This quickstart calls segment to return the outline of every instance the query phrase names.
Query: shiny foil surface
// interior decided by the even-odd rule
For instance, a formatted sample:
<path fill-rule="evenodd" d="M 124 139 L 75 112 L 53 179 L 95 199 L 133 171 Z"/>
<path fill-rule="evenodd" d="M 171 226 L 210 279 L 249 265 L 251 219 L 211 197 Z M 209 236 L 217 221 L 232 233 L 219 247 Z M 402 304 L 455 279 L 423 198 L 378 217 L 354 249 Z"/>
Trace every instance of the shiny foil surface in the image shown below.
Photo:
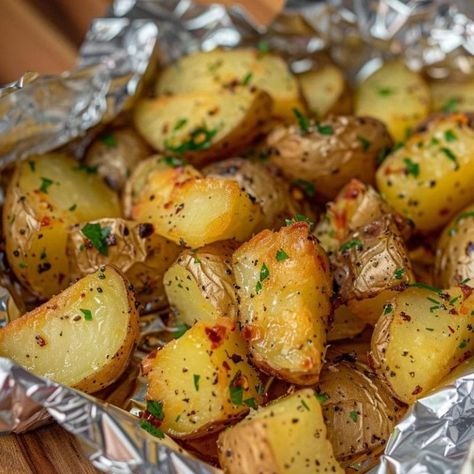
<path fill-rule="evenodd" d="M 227 8 L 220 5 L 202 6 L 190 0 L 115 0 L 107 17 L 95 19 L 81 48 L 77 66 L 73 71 L 52 77 L 29 73 L 0 90 L 0 169 L 31 154 L 44 152 L 63 146 L 78 150 L 107 123 L 125 116 L 137 95 L 146 91 L 148 81 L 158 67 L 194 50 L 257 44 L 265 40 L 270 49 L 284 56 L 296 73 L 316 68 L 327 55 L 344 69 L 353 83 L 367 76 L 389 58 L 401 55 L 410 67 L 422 70 L 432 78 L 460 78 L 474 75 L 474 2 L 470 0 L 331 0 L 325 1 L 289 0 L 285 8 L 268 27 L 259 26 L 239 7 Z M 152 349 L 165 343 L 171 335 L 157 314 L 141 317 L 141 339 L 132 365 L 117 383 L 92 397 L 34 375 L 8 360 L 0 358 L 0 432 L 22 432 L 53 420 L 78 437 L 93 465 L 107 473 L 193 473 L 214 474 L 220 471 L 190 456 L 171 439 L 159 440 L 141 429 L 136 416 L 144 406 L 145 387 L 137 368 L 142 358 Z M 441 388 L 416 402 L 394 431 L 379 464 L 371 473 L 474 473 L 474 369 L 474 361 L 466 361 Z M 8 286 L 2 281 L 0 291 L 0 328 L 20 314 Z M 367 472 L 367 463 L 351 466 L 354 471 Z"/>

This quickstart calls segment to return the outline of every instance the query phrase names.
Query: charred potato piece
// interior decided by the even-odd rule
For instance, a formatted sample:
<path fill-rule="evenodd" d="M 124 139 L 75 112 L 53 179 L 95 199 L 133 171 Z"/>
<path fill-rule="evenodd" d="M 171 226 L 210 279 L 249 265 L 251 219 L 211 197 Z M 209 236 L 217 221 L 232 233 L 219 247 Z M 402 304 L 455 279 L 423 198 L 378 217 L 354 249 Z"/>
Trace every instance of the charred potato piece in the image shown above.
<path fill-rule="evenodd" d="M 385 302 L 402 289 L 404 285 L 414 281 L 414 277 L 405 244 L 394 221 L 391 216 L 387 215 L 361 228 L 352 234 L 349 239 L 344 242 L 339 249 L 335 272 L 335 279 L 340 288 L 339 297 L 348 307 L 350 311 L 369 324 L 375 324 L 382 313 Z"/>
<path fill-rule="evenodd" d="M 464 281 L 474 278 L 474 206 L 471 205 L 458 214 L 446 227 L 441 234 L 437 247 L 434 271 L 434 276 L 435 284 L 443 288 L 454 286 Z"/>
<path fill-rule="evenodd" d="M 357 89 L 355 99 L 355 114 L 372 116 L 384 122 L 393 138 L 397 142 L 405 139 L 416 125 L 427 116 L 430 110 L 430 89 L 419 73 L 412 71 L 401 61 L 387 62 L 378 70 L 362 82 Z"/>
<path fill-rule="evenodd" d="M 75 225 L 69 230 L 67 251 L 70 262 L 71 278 L 78 278 L 95 271 L 104 264 L 112 264 L 124 273 L 133 286 L 137 300 L 146 310 L 161 308 L 166 305 L 166 297 L 163 282 L 163 276 L 168 268 L 179 254 L 180 250 L 176 244 L 156 234 L 152 224 L 142 224 L 117 218 L 113 219 L 107 218 Z"/>
<path fill-rule="evenodd" d="M 148 380 L 147 399 L 161 404 L 162 414 L 160 428 L 166 433 L 176 438 L 191 439 L 220 430 L 225 426 L 248 413 L 250 405 L 256 407 L 260 402 L 259 387 L 260 381 L 256 371 L 246 360 L 246 346 L 234 322 L 227 318 L 223 318 L 214 324 L 197 323 L 178 339 L 169 343 L 155 353 L 147 363 L 148 369 L 147 376 Z"/>
<path fill-rule="evenodd" d="M 432 100 L 432 108 L 434 112 L 474 112 L 474 80 L 462 82 L 440 81 L 434 81 L 430 83 L 430 87 Z"/>
<path fill-rule="evenodd" d="M 228 317 L 234 320 L 237 318 L 237 302 L 234 279 L 232 269 L 232 255 L 239 245 L 232 241 L 214 243 L 195 250 L 184 250 L 166 272 L 164 276 L 164 284 L 168 301 L 176 317 L 177 323 L 191 326 L 198 321 L 212 324 L 220 317 Z"/>
<path fill-rule="evenodd" d="M 472 200 L 471 185 L 474 178 L 474 132 L 470 117 L 465 114 L 452 114 L 447 116 L 437 116 L 432 118 L 421 131 L 412 136 L 401 148 L 389 155 L 377 171 L 377 186 L 388 203 L 397 211 L 414 222 L 416 228 L 423 232 L 433 231 L 445 225 L 452 217 Z"/>
<path fill-rule="evenodd" d="M 114 382 L 126 368 L 138 337 L 138 316 L 133 295 L 125 278 L 114 267 L 107 266 L 85 277 L 44 304 L 9 324 L 0 331 L 0 356 L 10 358 L 34 373 L 51 379 L 62 384 L 90 393 L 95 392 Z"/>
<path fill-rule="evenodd" d="M 349 466 L 354 460 L 384 446 L 398 421 L 405 411 L 404 407 L 395 400 L 384 385 L 366 365 L 345 360 L 339 362 L 327 364 L 321 373 L 320 381 L 317 386 L 317 395 L 322 404 L 323 415 L 327 429 L 328 438 L 333 448 L 335 458 L 345 467 Z"/>
<path fill-rule="evenodd" d="M 325 199 L 333 199 L 344 185 L 348 183 L 351 179 L 356 178 L 366 183 L 374 182 L 376 159 L 379 154 L 390 147 L 392 143 L 391 139 L 383 124 L 378 120 L 366 117 L 337 116 L 327 118 L 324 122 L 316 124 L 311 121 L 302 128 L 295 125 L 277 128 L 268 136 L 267 141 L 271 160 L 278 166 L 289 179 L 303 179 L 313 184 L 319 196 Z"/>
<path fill-rule="evenodd" d="M 291 474 L 338 473 L 343 474 L 343 470 L 335 459 L 322 414 L 321 406 L 312 389 L 304 389 L 251 413 L 248 417 L 231 428 L 222 432 L 218 439 L 219 457 L 220 463 L 226 474 L 253 474 L 257 472 L 264 474 L 277 474 L 286 473 Z"/>
<path fill-rule="evenodd" d="M 277 233 L 265 229 L 243 245 L 234 253 L 233 266 L 239 300 L 239 319 L 244 337 L 248 340 L 250 354 L 254 364 L 266 373 L 300 385 L 309 385 L 317 382 L 323 359 L 329 316 L 331 312 L 332 279 L 329 270 L 329 263 L 324 252 L 310 232 L 309 225 L 303 221 L 281 228 Z"/>
<path fill-rule="evenodd" d="M 384 314 L 377 323 L 372 337 L 370 359 L 372 366 L 387 385 L 396 398 L 409 404 L 422 397 L 433 388 L 455 367 L 472 354 L 474 343 L 472 320 L 474 297 L 471 287 L 461 286 L 444 291 L 418 284 L 416 288 L 408 288 L 386 303 Z"/>
<path fill-rule="evenodd" d="M 85 156 L 85 164 L 100 175 L 112 189 L 119 191 L 123 188 L 127 179 L 138 163 L 151 154 L 147 145 L 139 135 L 132 128 L 124 128 L 100 135 L 91 145 L 88 149 Z"/>
<path fill-rule="evenodd" d="M 259 134 L 265 121 L 270 118 L 271 106 L 271 98 L 267 93 L 261 90 L 240 87 L 232 91 L 228 90 L 209 92 L 195 92 L 174 96 L 163 96 L 156 99 L 144 99 L 137 104 L 134 115 L 134 122 L 138 131 L 155 150 L 165 153 L 182 155 L 193 164 L 198 165 L 238 153 L 246 148 Z"/>
<path fill-rule="evenodd" d="M 327 337 L 328 343 L 345 339 L 350 339 L 363 332 L 366 326 L 366 322 L 361 320 L 359 317 L 352 313 L 346 305 L 342 305 L 335 309 L 334 314 L 334 319 L 328 331 Z"/>
<path fill-rule="evenodd" d="M 303 95 L 307 102 L 309 111 L 317 117 L 323 118 L 329 115 L 349 115 L 352 111 L 352 96 L 347 82 L 341 70 L 333 64 L 327 64 L 319 69 L 306 72 L 297 76 Z"/>
<path fill-rule="evenodd" d="M 18 164 L 8 186 L 3 211 L 3 229 L 6 241 L 6 251 L 9 263 L 19 281 L 39 298 L 45 299 L 59 292 L 69 284 L 69 263 L 66 254 L 67 232 L 69 226 L 82 221 L 104 217 L 119 217 L 121 213 L 118 199 L 115 193 L 107 187 L 100 177 L 90 173 L 72 158 L 58 153 L 51 153 L 40 156 L 35 156 Z"/>
<path fill-rule="evenodd" d="M 209 52 L 197 52 L 181 58 L 178 62 L 166 68 L 159 76 L 155 90 L 157 95 L 176 95 L 206 91 L 215 93 L 224 88 L 232 89 L 240 85 L 252 88 L 258 88 L 263 90 L 271 96 L 273 102 L 272 115 L 279 118 L 293 118 L 292 110 L 296 107 L 303 111 L 298 82 L 288 69 L 286 62 L 276 55 L 265 53 L 250 49 L 241 49 L 225 50 L 217 49 Z"/>
<path fill-rule="evenodd" d="M 238 158 L 232 158 L 210 165 L 203 170 L 204 175 L 226 179 L 231 179 L 237 182 L 242 189 L 255 199 L 262 209 L 262 218 L 255 231 L 266 229 L 278 228 L 285 223 L 285 218 L 302 212 L 302 206 L 291 196 L 289 185 L 281 178 L 272 173 L 267 167 L 260 163 L 248 159 Z"/>

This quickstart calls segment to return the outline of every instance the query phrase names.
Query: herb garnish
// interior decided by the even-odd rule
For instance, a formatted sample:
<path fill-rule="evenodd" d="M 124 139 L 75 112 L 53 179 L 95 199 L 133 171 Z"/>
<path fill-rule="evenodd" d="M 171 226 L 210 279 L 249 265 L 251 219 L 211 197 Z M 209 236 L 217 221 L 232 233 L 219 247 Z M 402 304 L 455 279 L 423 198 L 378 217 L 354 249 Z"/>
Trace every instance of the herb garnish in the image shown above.
<path fill-rule="evenodd" d="M 387 96 L 391 95 L 394 91 L 392 88 L 386 87 L 382 87 L 378 89 L 378 94 L 382 96 Z"/>
<path fill-rule="evenodd" d="M 276 260 L 280 262 L 281 262 L 289 258 L 288 254 L 282 249 L 279 249 L 276 253 Z"/>
<path fill-rule="evenodd" d="M 254 75 L 250 72 L 248 72 L 244 77 L 242 80 L 241 84 L 244 86 L 250 85 L 249 84 L 250 82 L 253 76 Z"/>
<path fill-rule="evenodd" d="M 362 250 L 363 248 L 363 243 L 358 239 L 352 239 L 340 246 L 340 252 L 344 253 L 353 248 L 357 250 Z"/>
<path fill-rule="evenodd" d="M 405 269 L 403 268 L 397 268 L 394 273 L 394 278 L 397 279 L 401 279 L 405 273 Z"/>
<path fill-rule="evenodd" d="M 411 158 L 407 157 L 403 160 L 406 166 L 406 174 L 414 176 L 415 178 L 419 176 L 419 164 L 412 161 Z"/>
<path fill-rule="evenodd" d="M 361 135 L 357 135 L 357 139 L 361 144 L 364 152 L 369 150 L 371 144 L 369 140 L 368 139 Z"/>
<path fill-rule="evenodd" d="M 257 405 L 254 398 L 252 397 L 253 398 L 249 398 L 243 401 L 244 404 L 251 408 L 256 410 L 257 409 Z"/>
<path fill-rule="evenodd" d="M 165 148 L 170 151 L 180 154 L 185 153 L 191 151 L 197 151 L 206 149 L 211 146 L 213 137 L 217 134 L 217 129 L 208 129 L 207 126 L 200 126 L 193 130 L 189 135 L 189 140 L 180 144 L 176 146 L 171 145 L 166 139 L 165 144 Z"/>
<path fill-rule="evenodd" d="M 90 321 L 93 319 L 91 310 L 87 309 L 84 309 L 80 308 L 80 311 L 83 313 L 84 317 L 85 320 Z"/>
<path fill-rule="evenodd" d="M 358 418 L 358 414 L 357 411 L 351 411 L 349 414 L 349 416 L 352 420 L 353 422 L 357 422 Z"/>
<path fill-rule="evenodd" d="M 180 338 L 182 336 L 186 333 L 189 328 L 189 326 L 183 323 L 175 327 L 173 331 L 173 338 L 176 339 Z"/>
<path fill-rule="evenodd" d="M 176 131 L 179 130 L 183 127 L 188 123 L 188 119 L 186 118 L 180 118 L 176 123 L 172 129 Z"/>
<path fill-rule="evenodd" d="M 200 375 L 194 374 L 193 376 L 194 386 L 197 392 L 199 389 Z"/>
<path fill-rule="evenodd" d="M 262 40 L 257 44 L 257 48 L 259 52 L 264 54 L 269 52 L 269 45 L 267 41 L 263 40 Z"/>
<path fill-rule="evenodd" d="M 154 417 L 161 421 L 164 419 L 163 403 L 161 401 L 149 400 L 148 400 L 146 404 L 146 411 L 148 412 Z"/>
<path fill-rule="evenodd" d="M 166 156 L 162 158 L 159 161 L 173 168 L 184 166 L 187 164 L 186 161 L 181 158 L 176 157 L 172 156 Z"/>
<path fill-rule="evenodd" d="M 315 396 L 317 400 L 321 403 L 323 403 L 327 401 L 331 397 L 325 393 L 323 393 L 315 392 Z"/>
<path fill-rule="evenodd" d="M 315 185 L 312 183 L 303 179 L 294 179 L 292 183 L 302 189 L 305 194 L 310 197 L 316 196 L 315 195 Z"/>
<path fill-rule="evenodd" d="M 36 162 L 32 160 L 28 161 L 28 164 L 32 172 L 35 172 L 36 168 Z"/>
<path fill-rule="evenodd" d="M 449 142 L 453 142 L 457 140 L 457 137 L 455 133 L 450 129 L 448 130 L 446 130 L 444 134 L 445 140 Z"/>
<path fill-rule="evenodd" d="M 442 111 L 445 112 L 452 112 L 456 111 L 459 103 L 459 101 L 457 98 L 453 97 L 449 99 L 442 108 Z"/>
<path fill-rule="evenodd" d="M 110 147 L 117 147 L 118 144 L 116 139 L 114 135 L 110 133 L 108 134 L 106 134 L 99 137 L 99 140 L 107 146 Z"/>
<path fill-rule="evenodd" d="M 41 184 L 39 190 L 42 192 L 47 194 L 48 192 L 48 188 L 53 184 L 53 180 L 50 179 L 45 177 L 41 177 Z"/>
<path fill-rule="evenodd" d="M 82 163 L 80 163 L 74 168 L 80 171 L 82 171 L 88 174 L 96 174 L 98 169 L 98 166 L 92 166 Z"/>
<path fill-rule="evenodd" d="M 453 162 L 455 166 L 454 169 L 457 170 L 459 169 L 459 163 L 458 163 L 456 155 L 452 152 L 452 150 L 446 147 L 442 147 L 440 150 L 444 153 L 447 158 Z"/>
<path fill-rule="evenodd" d="M 414 283 L 409 283 L 408 286 L 410 287 L 426 289 L 431 291 L 439 295 L 443 295 L 443 294 L 442 290 L 439 289 L 427 284 L 420 282 L 416 282 Z"/>
<path fill-rule="evenodd" d="M 318 132 L 323 135 L 332 135 L 333 133 L 333 127 L 329 125 L 325 125 L 318 123 L 316 123 L 316 127 Z"/>
<path fill-rule="evenodd" d="M 293 108 L 293 112 L 298 122 L 301 131 L 305 134 L 309 132 L 310 126 L 310 120 L 305 116 L 302 113 L 299 109 L 295 108 Z"/>
<path fill-rule="evenodd" d="M 385 315 L 389 314 L 393 311 L 393 307 L 391 303 L 389 303 L 384 306 L 384 310 L 383 315 Z"/>
<path fill-rule="evenodd" d="M 87 223 L 81 230 L 82 234 L 87 237 L 93 246 L 98 250 L 101 255 L 108 256 L 108 249 L 107 238 L 111 231 L 111 227 L 109 226 L 103 228 L 97 223 Z"/>
<path fill-rule="evenodd" d="M 296 214 L 293 218 L 289 219 L 285 219 L 285 225 L 287 226 L 293 224 L 297 222 L 305 222 L 311 225 L 312 227 L 314 224 L 314 222 L 308 217 L 301 214 Z"/>
<path fill-rule="evenodd" d="M 157 438 L 164 439 L 165 437 L 164 433 L 157 427 L 155 426 L 147 420 L 143 419 L 141 419 L 139 423 L 141 428 Z"/>

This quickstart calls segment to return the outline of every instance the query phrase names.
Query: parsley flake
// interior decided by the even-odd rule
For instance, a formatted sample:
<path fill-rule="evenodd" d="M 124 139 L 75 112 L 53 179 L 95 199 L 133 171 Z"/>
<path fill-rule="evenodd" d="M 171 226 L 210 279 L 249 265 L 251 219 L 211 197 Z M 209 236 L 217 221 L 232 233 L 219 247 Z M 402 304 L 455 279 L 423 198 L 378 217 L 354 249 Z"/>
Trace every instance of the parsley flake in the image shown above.
<path fill-rule="evenodd" d="M 242 85 L 245 86 L 249 85 L 250 81 L 252 80 L 253 74 L 250 72 L 249 71 L 244 77 L 241 82 Z"/>
<path fill-rule="evenodd" d="M 148 400 L 146 404 L 146 411 L 148 412 L 154 417 L 161 421 L 164 419 L 163 403 L 162 401 Z"/>
<path fill-rule="evenodd" d="M 381 96 L 385 96 L 383 97 L 389 96 L 393 94 L 394 90 L 393 88 L 385 87 L 380 87 L 378 90 L 378 94 Z"/>
<path fill-rule="evenodd" d="M 357 250 L 362 250 L 363 248 L 363 243 L 358 239 L 352 239 L 340 246 L 340 253 L 344 253 L 353 248 Z"/>
<path fill-rule="evenodd" d="M 442 147 L 440 150 L 448 159 L 454 163 L 454 169 L 457 170 L 459 169 L 459 163 L 458 163 L 456 155 L 452 152 L 452 150 L 446 147 Z"/>
<path fill-rule="evenodd" d="M 453 142 L 457 140 L 457 137 L 455 133 L 450 129 L 445 131 L 444 136 L 445 140 L 449 142 Z"/>
<path fill-rule="evenodd" d="M 108 256 L 108 249 L 107 238 L 111 231 L 111 227 L 109 226 L 103 228 L 97 223 L 87 223 L 81 230 L 82 234 L 87 238 L 88 238 L 92 245 L 98 250 L 101 255 Z"/>
<path fill-rule="evenodd" d="M 264 54 L 269 52 L 269 45 L 267 41 L 263 40 L 262 40 L 257 44 L 257 48 L 260 53 Z"/>
<path fill-rule="evenodd" d="M 217 129 L 209 129 L 205 126 L 200 126 L 193 130 L 189 135 L 189 140 L 175 146 L 170 144 L 168 141 L 165 141 L 165 148 L 170 151 L 180 154 L 185 153 L 190 151 L 194 151 L 205 150 L 211 146 L 213 137 L 217 134 Z"/>
<path fill-rule="evenodd" d="M 349 414 L 349 416 L 353 422 L 357 422 L 358 418 L 358 414 L 357 411 L 351 411 Z"/>
<path fill-rule="evenodd" d="M 53 180 L 50 179 L 45 177 L 41 177 L 41 184 L 39 190 L 42 192 L 47 194 L 48 192 L 48 188 L 53 184 Z"/>
<path fill-rule="evenodd" d="M 306 402 L 304 401 L 306 400 L 301 400 L 301 403 L 304 408 L 308 411 L 310 411 L 310 409 Z"/>
<path fill-rule="evenodd" d="M 36 168 L 36 162 L 32 160 L 27 162 L 29 166 L 31 171 L 34 172 L 35 172 Z"/>
<path fill-rule="evenodd" d="M 83 313 L 84 317 L 85 320 L 90 321 L 93 319 L 91 310 L 87 309 L 81 309 L 80 307 L 80 311 Z"/>
<path fill-rule="evenodd" d="M 173 328 L 173 337 L 174 339 L 178 339 L 186 333 L 189 328 L 189 326 L 183 323 Z"/>
<path fill-rule="evenodd" d="M 83 163 L 79 163 L 76 167 L 77 170 L 82 171 L 88 174 L 97 174 L 98 166 L 91 166 Z"/>
<path fill-rule="evenodd" d="M 318 123 L 317 122 L 316 127 L 318 132 L 323 135 L 332 135 L 333 133 L 333 127 L 329 125 L 325 125 Z"/>
<path fill-rule="evenodd" d="M 267 265 L 264 263 L 263 262 L 260 272 L 260 281 L 262 282 L 269 277 L 270 274 Z"/>
<path fill-rule="evenodd" d="M 305 116 L 303 114 L 299 109 L 295 108 L 293 108 L 293 112 L 298 122 L 301 132 L 305 134 L 309 132 L 310 126 L 310 120 Z"/>
<path fill-rule="evenodd" d="M 408 176 L 411 175 L 415 177 L 415 178 L 419 176 L 420 168 L 418 163 L 413 162 L 410 157 L 407 157 L 403 160 L 406 166 L 406 173 Z"/>
<path fill-rule="evenodd" d="M 397 279 L 402 279 L 405 273 L 405 269 L 403 268 L 397 268 L 394 273 L 394 278 Z"/>
<path fill-rule="evenodd" d="M 241 371 L 239 370 L 231 381 L 229 387 L 229 393 L 231 402 L 235 405 L 238 406 L 242 405 L 243 399 L 243 388 L 240 384 Z"/>
<path fill-rule="evenodd" d="M 188 119 L 186 118 L 182 118 L 178 120 L 172 129 L 176 131 L 181 129 L 182 128 L 188 123 Z"/>
<path fill-rule="evenodd" d="M 445 112 L 452 112 L 456 111 L 459 104 L 459 101 L 456 97 L 452 97 L 446 102 L 442 108 L 442 111 Z"/>
<path fill-rule="evenodd" d="M 155 426 L 147 420 L 142 419 L 139 423 L 141 428 L 157 438 L 164 439 L 165 437 L 164 433 L 157 427 Z"/>
<path fill-rule="evenodd" d="M 259 280 L 256 284 L 256 288 L 255 289 L 257 294 L 259 294 L 262 289 L 262 285 L 260 281 Z"/>
<path fill-rule="evenodd" d="M 315 396 L 317 400 L 321 403 L 323 403 L 327 401 L 331 397 L 325 393 L 323 393 L 315 392 Z"/>
<path fill-rule="evenodd" d="M 361 135 L 357 135 L 357 139 L 361 144 L 364 152 L 369 150 L 371 144 L 369 140 L 368 139 Z"/>
<path fill-rule="evenodd" d="M 72 211 L 76 210 L 77 206 L 77 204 L 74 204 L 67 209 L 72 212 Z"/>
<path fill-rule="evenodd" d="M 242 401 L 247 406 L 251 408 L 256 410 L 257 409 L 257 405 L 254 398 L 252 397 Z"/>
<path fill-rule="evenodd" d="M 393 307 L 391 303 L 389 303 L 384 306 L 384 310 L 383 315 L 386 315 L 392 313 L 393 309 Z"/>
<path fill-rule="evenodd" d="M 303 179 L 294 179 L 292 183 L 302 189 L 305 194 L 310 197 L 311 197 L 315 196 L 315 185 L 312 183 Z"/>
<path fill-rule="evenodd" d="M 196 391 L 199 391 L 199 389 L 200 375 L 194 374 L 193 376 L 194 386 Z"/>
<path fill-rule="evenodd" d="M 296 214 L 293 218 L 289 219 L 285 219 L 285 225 L 287 226 L 293 224 L 297 222 L 305 222 L 309 224 L 312 226 L 314 225 L 314 221 L 308 217 L 301 214 Z"/>
<path fill-rule="evenodd" d="M 106 134 L 99 137 L 99 140 L 107 146 L 112 148 L 117 147 L 118 144 L 116 139 L 114 135 L 110 133 L 108 134 Z"/>
<path fill-rule="evenodd" d="M 276 259 L 279 263 L 280 262 L 284 261 L 289 258 L 288 254 L 282 249 L 279 249 L 276 253 Z"/>
<path fill-rule="evenodd" d="M 467 347 L 467 342 L 466 340 L 462 340 L 458 347 L 460 348 L 458 349 L 465 349 L 463 348 Z"/>
<path fill-rule="evenodd" d="M 181 158 L 170 156 L 166 156 L 162 158 L 159 161 L 173 168 L 181 167 L 186 165 L 186 161 Z"/>
<path fill-rule="evenodd" d="M 417 282 L 415 283 L 409 283 L 408 286 L 410 287 L 426 289 L 431 291 L 439 295 L 443 295 L 443 294 L 442 290 L 439 289 L 427 284 L 421 282 Z"/>

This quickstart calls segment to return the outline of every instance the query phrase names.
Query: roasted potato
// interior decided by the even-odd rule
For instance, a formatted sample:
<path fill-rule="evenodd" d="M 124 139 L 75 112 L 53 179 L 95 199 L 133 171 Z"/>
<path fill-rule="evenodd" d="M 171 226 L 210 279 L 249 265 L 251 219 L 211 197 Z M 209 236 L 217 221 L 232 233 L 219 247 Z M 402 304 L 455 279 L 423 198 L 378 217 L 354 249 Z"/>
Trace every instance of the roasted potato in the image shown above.
<path fill-rule="evenodd" d="M 384 122 L 395 141 L 403 141 L 417 124 L 427 116 L 430 110 L 430 89 L 419 73 L 412 71 L 401 61 L 393 61 L 386 63 L 357 87 L 355 98 L 355 114 L 372 116 Z"/>
<path fill-rule="evenodd" d="M 168 301 L 175 315 L 177 323 L 191 326 L 198 321 L 213 324 L 218 318 L 226 316 L 236 321 L 237 315 L 237 299 L 235 289 L 235 285 L 232 268 L 232 255 L 239 245 L 235 242 L 231 241 L 213 243 L 196 250 L 184 250 L 166 272 L 164 276 L 164 285 Z"/>
<path fill-rule="evenodd" d="M 436 257 L 434 269 L 434 283 L 442 288 L 448 288 L 456 285 L 466 280 L 474 279 L 474 206 L 472 205 L 466 208 L 453 219 L 446 227 L 441 234 L 436 251 Z"/>
<path fill-rule="evenodd" d="M 163 282 L 163 275 L 179 254 L 180 248 L 174 243 L 156 234 L 152 224 L 142 224 L 118 218 L 111 219 L 105 218 L 75 225 L 70 228 L 68 236 L 67 252 L 70 263 L 71 278 L 78 278 L 95 271 L 104 264 L 113 264 L 124 273 L 133 286 L 137 300 L 147 311 L 166 306 L 166 297 Z"/>
<path fill-rule="evenodd" d="M 327 364 L 323 369 L 317 387 L 317 396 L 321 402 L 323 415 L 327 430 L 327 436 L 332 445 L 335 458 L 344 467 L 349 466 L 356 458 L 367 454 L 384 446 L 399 419 L 406 409 L 394 399 L 384 385 L 366 365 L 348 360 L 341 361 Z"/>
<path fill-rule="evenodd" d="M 325 199 L 333 199 L 344 185 L 354 178 L 370 184 L 374 182 L 376 163 L 377 156 L 392 145 L 391 139 L 383 124 L 375 119 L 366 117 L 336 116 L 327 119 L 320 123 L 313 122 L 301 117 L 300 126 L 294 125 L 277 127 L 267 138 L 267 144 L 272 162 L 282 169 L 283 173 L 290 179 L 302 179 L 314 184 L 317 195 Z"/>
<path fill-rule="evenodd" d="M 436 112 L 474 112 L 474 80 L 468 80 L 463 82 L 445 81 L 434 81 L 430 83 L 431 96 L 432 100 L 432 109 Z"/>
<path fill-rule="evenodd" d="M 321 406 L 312 389 L 304 389 L 252 412 L 248 417 L 229 429 L 222 432 L 218 439 L 219 457 L 220 463 L 226 474 L 276 474 L 285 473 L 292 474 L 337 473 L 344 474 L 343 470 L 335 459 L 322 414 Z"/>
<path fill-rule="evenodd" d="M 341 70 L 336 66 L 332 64 L 327 64 L 316 70 L 303 73 L 297 76 L 303 95 L 307 102 L 309 111 L 317 117 L 323 118 L 329 115 L 349 115 L 352 111 L 352 95 L 347 82 Z"/>
<path fill-rule="evenodd" d="M 447 223 L 452 217 L 472 200 L 471 185 L 474 175 L 474 132 L 471 119 L 467 114 L 453 114 L 445 116 L 437 116 L 432 118 L 421 131 L 411 136 L 402 147 L 389 155 L 377 171 L 376 179 L 378 188 L 388 203 L 397 211 L 414 222 L 416 228 L 422 232 L 434 231 Z"/>
<path fill-rule="evenodd" d="M 347 305 L 349 310 L 367 323 L 375 324 L 383 311 L 384 304 L 406 284 L 415 281 L 408 255 L 408 250 L 391 215 L 386 215 L 355 231 L 350 236 L 340 247 L 335 265 L 334 276 L 339 288 L 339 298 Z"/>
<path fill-rule="evenodd" d="M 421 242 L 417 243 L 413 248 L 409 249 L 409 259 L 412 265 L 412 268 L 416 281 L 430 285 L 434 285 L 433 270 L 435 262 L 436 244 L 433 238 L 426 238 Z M 443 287 L 453 286 L 457 283 L 453 283 L 450 285 L 441 286 Z"/>
<path fill-rule="evenodd" d="M 360 363 L 368 366 L 368 355 L 370 351 L 371 331 L 369 334 L 367 329 L 359 335 L 355 339 L 348 342 L 337 342 L 329 346 L 326 355 L 326 362 L 330 364 L 336 364 L 342 361 L 345 361 L 351 363 Z"/>
<path fill-rule="evenodd" d="M 292 110 L 296 107 L 303 110 L 303 104 L 301 99 L 297 80 L 290 72 L 286 63 L 279 56 L 250 49 L 241 49 L 227 50 L 217 49 L 209 52 L 197 52 L 184 57 L 174 64 L 166 68 L 159 76 L 155 90 L 157 95 L 178 95 L 190 93 L 207 91 L 214 94 L 223 89 L 228 89 L 232 90 L 240 85 L 264 90 L 271 96 L 273 104 L 271 113 L 274 117 L 283 118 L 293 118 Z"/>
<path fill-rule="evenodd" d="M 382 317 L 378 320 L 373 333 L 371 344 L 370 361 L 372 366 L 397 399 L 409 404 L 422 397 L 433 388 L 456 366 L 472 354 L 474 347 L 472 312 L 474 308 L 474 296 L 471 288 L 463 285 L 442 291 L 422 284 L 414 284 L 418 287 L 407 288 L 386 303 Z"/>
<path fill-rule="evenodd" d="M 359 317 L 352 313 L 346 305 L 341 305 L 334 310 L 334 316 L 333 321 L 329 328 L 327 335 L 327 341 L 332 342 L 346 339 L 350 339 L 363 332 L 366 326 L 366 322 L 360 319 Z"/>
<path fill-rule="evenodd" d="M 233 158 L 212 164 L 202 170 L 204 175 L 226 179 L 232 179 L 260 205 L 262 212 L 262 218 L 259 224 L 255 229 L 256 232 L 265 229 L 279 228 L 284 223 L 286 218 L 298 214 L 303 214 L 302 205 L 291 195 L 289 185 L 281 178 L 270 171 L 269 167 L 258 162 L 247 159 L 239 158 Z"/>
<path fill-rule="evenodd" d="M 45 303 L 0 330 L 0 356 L 10 358 L 34 373 L 51 379 L 62 384 L 90 393 L 97 391 L 114 382 L 126 368 L 138 337 L 138 316 L 133 295 L 124 276 L 111 266 L 105 266 L 94 273 L 85 277 Z"/>
<path fill-rule="evenodd" d="M 150 149 L 141 137 L 131 128 L 124 128 L 115 130 L 99 135 L 97 139 L 92 142 L 85 155 L 85 164 L 100 175 L 112 189 L 119 191 L 123 188 L 128 177 L 139 162 L 151 154 Z"/>
<path fill-rule="evenodd" d="M 239 321 L 244 336 L 248 342 L 250 355 L 254 364 L 266 373 L 300 385 L 314 384 L 318 379 L 324 356 L 328 318 L 331 312 L 332 282 L 327 258 L 324 252 L 310 232 L 309 224 L 302 222 L 298 222 L 282 228 L 277 232 L 264 230 L 245 243 L 234 253 L 233 266 L 239 300 Z"/>
<path fill-rule="evenodd" d="M 107 187 L 100 177 L 90 172 L 70 157 L 57 153 L 51 153 L 40 156 L 35 156 L 18 164 L 8 186 L 3 212 L 3 231 L 5 236 L 8 261 L 19 281 L 39 298 L 45 299 L 64 289 L 69 283 L 69 263 L 66 253 L 67 230 L 70 225 L 83 221 L 105 217 L 119 217 L 121 213 L 118 198 L 114 192 Z"/>
<path fill-rule="evenodd" d="M 151 356 L 151 360 L 147 361 L 147 376 L 148 380 L 147 399 L 160 404 L 162 409 L 160 428 L 166 433 L 177 438 L 194 438 L 217 431 L 248 413 L 250 407 L 256 407 L 261 401 L 259 390 L 260 381 L 257 372 L 247 361 L 246 346 L 234 322 L 227 318 L 223 318 L 212 324 L 198 322 L 178 339 L 170 342 Z"/>
<path fill-rule="evenodd" d="M 159 152 L 183 156 L 193 164 L 198 165 L 238 153 L 247 147 L 260 133 L 263 123 L 269 119 L 271 111 L 271 98 L 267 93 L 259 89 L 251 89 L 239 87 L 234 90 L 226 90 L 210 92 L 195 92 L 174 96 L 164 96 L 154 99 L 144 99 L 136 105 L 134 115 L 134 122 L 138 131 L 151 146 Z"/>

